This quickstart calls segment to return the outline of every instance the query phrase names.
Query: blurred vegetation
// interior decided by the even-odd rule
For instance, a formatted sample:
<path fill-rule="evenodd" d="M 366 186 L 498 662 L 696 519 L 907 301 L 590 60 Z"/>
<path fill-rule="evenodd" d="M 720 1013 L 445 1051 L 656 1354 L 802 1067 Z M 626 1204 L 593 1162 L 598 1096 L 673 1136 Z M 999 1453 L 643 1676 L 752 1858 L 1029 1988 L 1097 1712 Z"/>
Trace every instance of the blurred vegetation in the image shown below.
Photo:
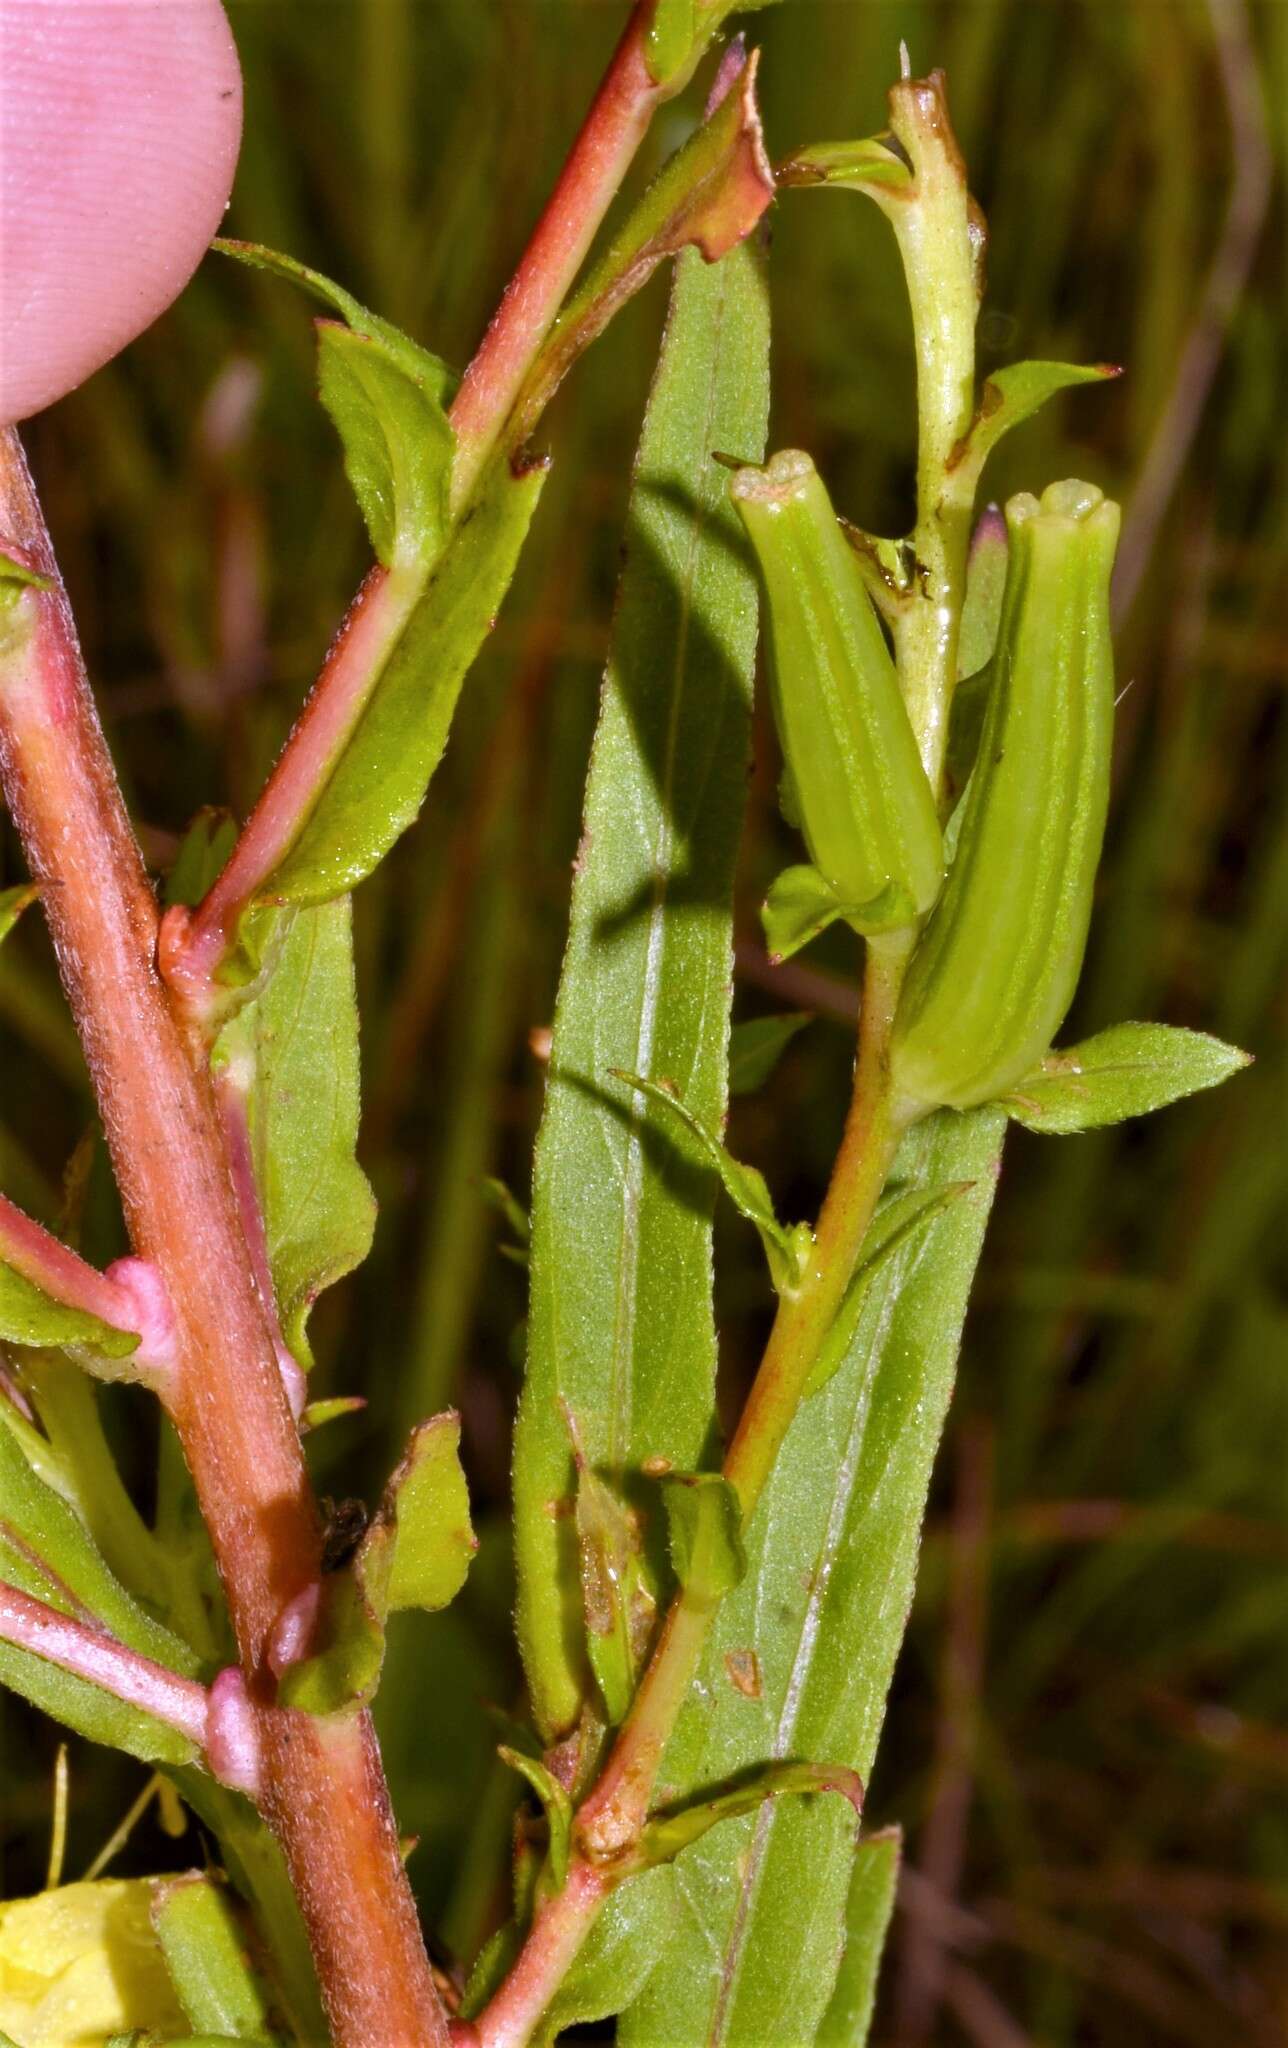
<path fill-rule="evenodd" d="M 903 37 L 916 67 L 945 66 L 958 129 L 992 232 L 981 368 L 1024 355 L 1124 362 L 1121 384 L 1068 398 L 1004 446 L 990 495 L 1083 473 L 1126 502 L 1116 796 L 1096 927 L 1071 1033 L 1142 1015 L 1212 1030 L 1257 1054 L 1248 1076 L 1142 1125 L 1063 1142 L 1013 1134 L 932 1505 L 921 1585 L 868 1813 L 905 1825 L 909 1859 L 874 2038 L 879 2043 L 1280 2043 L 1288 2033 L 1288 1657 L 1283 1636 L 1288 1428 L 1284 974 L 1288 958 L 1288 725 L 1284 699 L 1283 166 L 1288 7 L 1219 0 L 795 0 L 756 20 L 770 148 L 877 129 Z M 524 1198 L 631 456 L 663 303 L 656 283 L 574 375 L 542 432 L 559 457 L 527 564 L 471 685 L 423 820 L 358 900 L 366 1085 L 365 1161 L 382 1202 L 374 1257 L 314 1318 L 320 1391 L 365 1393 L 367 1411 L 314 1440 L 320 1489 L 371 1492 L 411 1419 L 457 1402 L 485 1543 L 464 1601 L 400 1637 L 380 1708 L 402 1826 L 422 1839 L 410 1866 L 443 1955 L 469 1954 L 503 1908 L 510 1800 L 480 1701 L 515 1704 L 504 1508 L 525 1288 L 482 1180 L 498 1174 Z M 158 870 L 200 802 L 247 806 L 364 567 L 364 540 L 311 379 L 310 324 L 295 295 L 213 259 L 157 329 L 27 433 L 124 782 Z M 452 360 L 464 362 L 519 251 L 618 28 L 616 0 L 238 0 L 230 7 L 247 75 L 247 137 L 229 228 L 315 263 Z M 893 533 L 910 517 L 912 373 L 903 290 L 883 223 L 850 195 L 787 195 L 774 221 L 775 444 L 809 447 L 849 516 Z M 773 974 L 759 945 L 756 905 L 787 844 L 764 731 L 743 862 L 738 1011 L 815 1010 L 765 1090 L 736 1104 L 734 1150 L 765 1168 L 791 1214 L 817 1198 L 844 1101 L 855 960 L 843 945 Z M 93 1111 L 46 943 L 33 917 L 6 947 L 0 972 L 1 1184 L 49 1221 Z M 43 1882 L 56 1733 L 9 1700 L 2 1709 L 7 1893 Z M 69 1875 L 78 1876 L 142 1785 L 139 1767 L 73 1743 Z M 755 1353 L 763 1310 L 753 1250 L 731 1229 L 719 1244 L 725 1391 L 731 1406 Z M 122 1874 L 201 1858 L 143 1820 L 113 1867 Z M 110 1422 L 140 1473 L 151 1464 L 146 1405 L 113 1388 Z M 99 1160 L 89 1175 L 83 1239 L 101 1257 L 119 1232 Z M 690 116 L 668 109 L 649 150 L 666 154 Z M 0 882 L 22 872 L 8 837 Z"/>

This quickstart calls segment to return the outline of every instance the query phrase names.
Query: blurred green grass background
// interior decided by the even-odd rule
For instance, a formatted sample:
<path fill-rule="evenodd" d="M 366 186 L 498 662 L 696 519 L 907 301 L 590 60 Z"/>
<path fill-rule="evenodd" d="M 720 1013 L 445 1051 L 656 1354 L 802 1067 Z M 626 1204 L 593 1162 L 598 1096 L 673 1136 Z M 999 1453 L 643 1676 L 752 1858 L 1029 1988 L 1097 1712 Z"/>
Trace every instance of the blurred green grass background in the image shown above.
<path fill-rule="evenodd" d="M 1288 720 L 1285 716 L 1284 168 L 1288 6 L 1228 0 L 794 0 L 755 20 L 770 148 L 878 129 L 903 38 L 918 70 L 939 63 L 991 238 L 981 370 L 1025 355 L 1123 362 L 1121 384 L 1068 398 L 1006 445 L 987 481 L 990 496 L 1082 473 L 1125 501 L 1116 792 L 1097 920 L 1071 1034 L 1137 1015 L 1215 1030 L 1257 1054 L 1250 1074 L 1144 1125 L 1066 1142 L 1013 1134 L 933 1498 L 923 1573 L 868 1814 L 905 1825 L 908 1861 L 873 2040 L 882 2044 L 1278 2043 L 1288 2036 L 1288 1650 L 1285 1646 L 1288 1434 L 1284 972 L 1288 959 Z M 655 283 L 576 372 L 542 431 L 558 460 L 528 560 L 473 682 L 423 818 L 358 902 L 368 1166 L 382 1205 L 375 1255 L 314 1317 L 320 1390 L 366 1394 L 366 1415 L 315 1440 L 321 1490 L 372 1493 L 409 1422 L 458 1402 L 485 1545 L 465 1598 L 447 1615 L 403 1630 L 380 1704 L 402 1824 L 422 1838 L 411 1867 L 443 1955 L 468 1954 L 503 1908 L 510 1800 L 480 1701 L 516 1702 L 504 1513 L 525 1293 L 482 1178 L 526 1183 L 629 469 L 663 304 Z M 214 259 L 148 337 L 27 432 L 124 782 L 158 869 L 199 803 L 250 801 L 364 566 L 364 541 L 312 383 L 308 313 L 294 295 Z M 622 19 L 612 0 L 237 0 L 230 7 L 247 77 L 247 137 L 228 228 L 311 261 L 455 362 L 465 362 L 542 201 Z M 775 443 L 808 446 L 849 517 L 893 533 L 910 518 L 913 394 L 906 303 L 884 224 L 851 194 L 787 194 L 774 219 Z M 754 915 L 766 879 L 791 851 L 774 809 L 771 746 L 762 732 L 743 863 L 737 1011 L 816 1010 L 766 1090 L 737 1104 L 732 1140 L 794 1209 L 816 1202 L 844 1100 L 854 958 L 819 947 L 800 972 L 769 972 Z M 0 962 L 0 1185 L 52 1221 L 66 1161 L 92 1120 L 85 1078 L 42 935 L 28 919 Z M 5 1891 L 42 1882 L 56 1733 L 4 1705 Z M 136 1767 L 73 1744 L 70 1875 L 77 1875 L 143 1782 Z M 765 1312 L 751 1253 L 732 1229 L 719 1242 L 725 1398 L 736 1401 Z M 141 1825 L 115 1868 L 140 1870 L 200 1853 Z M 126 1456 L 146 1471 L 147 1410 L 122 1392 L 110 1415 Z M 118 1224 L 96 1172 L 89 1221 L 106 1255 Z M 647 154 L 666 154 L 692 113 L 665 113 Z M 22 872 L 9 836 L 0 881 Z"/>

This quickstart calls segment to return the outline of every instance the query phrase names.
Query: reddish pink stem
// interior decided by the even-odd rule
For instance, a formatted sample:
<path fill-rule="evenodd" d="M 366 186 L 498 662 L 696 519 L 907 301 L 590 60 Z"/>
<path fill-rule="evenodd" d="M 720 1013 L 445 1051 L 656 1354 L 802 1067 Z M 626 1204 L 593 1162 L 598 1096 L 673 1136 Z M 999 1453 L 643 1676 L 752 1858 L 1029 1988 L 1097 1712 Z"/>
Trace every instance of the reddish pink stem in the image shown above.
<path fill-rule="evenodd" d="M 88 1626 L 6 1584 L 0 1583 L 0 1638 L 94 1684 L 174 1728 L 198 1746 L 205 1748 L 209 1696 L 204 1686 L 176 1674 L 133 1651 L 107 1633 Z"/>
<path fill-rule="evenodd" d="M 0 1260 L 61 1305 L 92 1316 L 118 1330 L 128 1332 L 138 1327 L 132 1318 L 132 1299 L 107 1275 L 101 1273 L 0 1194 Z"/>
<path fill-rule="evenodd" d="M 452 490 L 456 504 L 464 504 L 512 409 L 532 361 L 549 330 L 658 107 L 670 94 L 653 81 L 645 59 L 645 32 L 652 5 L 642 0 L 637 4 L 548 203 L 457 393 L 450 417 L 459 442 Z"/>
<path fill-rule="evenodd" d="M 167 982 L 198 1017 L 205 1011 L 212 976 L 233 943 L 241 915 L 282 862 L 299 835 L 364 708 L 371 689 L 408 618 L 421 585 L 377 566 L 366 577 L 332 644 L 323 667 L 273 771 L 223 870 L 195 914 L 175 909 L 167 914 L 162 933 L 161 966 Z"/>
<path fill-rule="evenodd" d="M 457 440 L 452 499 L 458 512 L 464 507 L 514 406 L 523 382 L 652 119 L 670 89 L 656 86 L 645 63 L 644 36 L 652 0 L 639 0 L 527 249 L 457 393 L 451 416 Z M 171 909 L 162 927 L 161 971 L 191 1018 L 209 1025 L 213 977 L 234 942 L 239 919 L 296 842 L 418 597 L 420 581 L 375 567 L 359 590 L 297 723 L 223 872 L 195 913 Z"/>
<path fill-rule="evenodd" d="M 580 1860 L 571 1866 L 564 1889 L 541 1905 L 515 1965 L 489 2005 L 474 2023 L 473 2041 L 481 2048 L 523 2048 L 552 2000 L 585 1939 L 611 1887 L 610 1879 Z"/>
<path fill-rule="evenodd" d="M 382 2039 L 445 2045 L 446 2027 L 408 1888 L 369 1720 L 362 1714 L 340 1716 L 324 1731 L 306 1716 L 277 1709 L 268 1652 L 280 1614 L 319 1581 L 320 1523 L 281 1378 L 273 1331 L 255 1283 L 206 1062 L 173 1012 L 156 969 L 158 915 L 97 720 L 65 596 L 57 586 L 10 599 L 10 636 L 0 651 L 0 768 L 7 800 L 42 895 L 66 988 L 89 1062 L 135 1251 L 158 1273 L 173 1320 L 173 1376 L 167 1403 L 184 1448 L 225 1588 L 263 1756 L 261 1808 L 277 1834 L 305 1914 L 337 2048 L 368 2048 Z M 56 566 L 16 434 L 0 436 L 0 536 L 38 569 L 56 579 Z"/>

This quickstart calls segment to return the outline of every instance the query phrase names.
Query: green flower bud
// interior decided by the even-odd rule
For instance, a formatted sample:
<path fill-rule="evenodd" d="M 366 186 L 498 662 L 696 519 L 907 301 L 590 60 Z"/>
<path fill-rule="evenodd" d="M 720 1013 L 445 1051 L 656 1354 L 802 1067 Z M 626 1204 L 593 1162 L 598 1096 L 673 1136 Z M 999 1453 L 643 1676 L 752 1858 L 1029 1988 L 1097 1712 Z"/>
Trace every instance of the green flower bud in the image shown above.
<path fill-rule="evenodd" d="M 1006 506 L 1010 550 L 989 701 L 950 876 L 912 961 L 898 1007 L 890 1048 L 894 1086 L 907 1103 L 965 1108 L 995 1098 L 1038 1065 L 1069 1008 L 1083 959 L 1107 807 L 1114 693 L 1108 588 L 1119 528 L 1119 510 L 1093 486 L 1073 481 L 1051 485 L 1039 500 L 1022 493 Z"/>
<path fill-rule="evenodd" d="M 768 601 L 771 683 L 777 728 L 811 859 L 853 923 L 866 930 L 890 930 L 911 922 L 933 904 L 943 880 L 942 836 L 935 803 L 899 687 L 897 672 L 856 560 L 809 456 L 789 449 L 774 456 L 765 469 L 743 468 L 732 478 L 732 495 L 758 560 Z"/>

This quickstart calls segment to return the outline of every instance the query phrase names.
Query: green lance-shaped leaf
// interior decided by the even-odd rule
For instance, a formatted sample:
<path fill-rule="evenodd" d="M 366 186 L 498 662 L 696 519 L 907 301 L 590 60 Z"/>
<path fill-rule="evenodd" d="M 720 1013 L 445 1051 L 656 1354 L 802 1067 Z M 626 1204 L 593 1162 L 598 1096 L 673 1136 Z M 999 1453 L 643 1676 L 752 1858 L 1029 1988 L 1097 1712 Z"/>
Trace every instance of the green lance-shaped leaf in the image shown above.
<path fill-rule="evenodd" d="M 28 1431 L 10 1424 L 11 1404 L 0 1398 L 0 1581 L 78 1620 L 96 1622 L 127 1647 L 187 1678 L 196 1676 L 199 1662 L 189 1647 L 141 1608 L 113 1575 L 80 1519 L 63 1495 L 38 1474 L 26 1452 Z M 0 1642 L 0 1680 L 48 1713 L 90 1739 L 123 1749 L 147 1762 L 187 1763 L 196 1755 L 194 1744 L 175 1729 L 30 1651 Z"/>
<path fill-rule="evenodd" d="M 812 1241 L 808 1226 L 785 1227 L 778 1222 L 766 1182 L 759 1171 L 734 1159 L 711 1129 L 680 1098 L 673 1085 L 614 1069 L 613 1075 L 661 1106 L 696 1140 L 702 1156 L 715 1168 L 727 1195 L 741 1215 L 753 1224 L 762 1240 L 775 1290 L 783 1293 L 795 1287 Z"/>
<path fill-rule="evenodd" d="M 745 1534 L 748 1574 L 721 1602 L 700 1671 L 662 1762 L 661 1779 L 677 1802 L 771 1763 L 826 1758 L 869 1780 L 887 1692 L 911 1600 L 928 1481 L 952 1385 L 965 1304 L 987 1217 L 1005 1120 L 998 1110 L 928 1119 L 905 1138 L 893 1170 L 891 1187 L 899 1196 L 973 1183 L 882 1266 L 867 1294 L 849 1352 L 827 1386 L 799 1410 Z M 848 1904 L 854 1859 L 853 1816 L 839 1799 L 788 1800 L 712 1829 L 673 1865 L 683 1911 L 655 1974 L 620 2029 L 623 2048 L 674 2048 L 688 2042 L 811 2042 L 823 2020 L 848 1940 Z M 801 1872 L 808 1872 L 810 1911 L 801 1914 Z"/>
<path fill-rule="evenodd" d="M 646 34 L 646 59 L 651 76 L 660 85 L 676 92 L 683 87 L 728 15 L 749 12 L 774 4 L 776 0 L 656 0 Z"/>
<path fill-rule="evenodd" d="M 860 931 L 879 932 L 908 924 L 929 909 L 938 894 L 943 874 L 942 838 L 933 793 L 925 775 L 893 662 L 859 567 L 810 457 L 787 449 L 763 469 L 743 468 L 732 478 L 731 493 L 757 557 L 768 602 L 773 709 L 812 861 L 839 906 Z"/>
<path fill-rule="evenodd" d="M 1024 493 L 1006 507 L 1011 549 L 988 707 L 949 881 L 913 958 L 895 1019 L 891 1058 L 894 1087 L 910 1103 L 967 1107 L 1006 1093 L 1044 1057 L 1073 997 L 1085 946 L 1108 799 L 1114 684 L 1107 597 L 1120 515 L 1094 486 L 1070 482 L 1050 486 L 1040 501 Z"/>
<path fill-rule="evenodd" d="M 820 1391 L 839 1368 L 850 1351 L 864 1302 L 884 1263 L 970 1188 L 971 1182 L 958 1182 L 939 1188 L 918 1187 L 890 1194 L 883 1202 L 866 1233 L 855 1270 L 838 1311 L 802 1391 L 802 1399 Z"/>
<path fill-rule="evenodd" d="M 717 261 L 750 235 L 772 201 L 776 187 L 764 146 L 756 90 L 759 53 L 730 50 L 704 121 L 665 164 L 561 312 L 528 375 L 509 430 L 512 445 L 523 445 L 566 372 L 663 260 L 693 245 L 709 263 Z"/>
<path fill-rule="evenodd" d="M 618 1726 L 628 1711 L 653 1632 L 656 1615 L 656 1593 L 642 1553 L 639 1519 L 608 1483 L 589 1467 L 570 1411 L 569 1418 L 577 1467 L 576 1525 L 587 1654 L 604 1703 L 609 1725 Z"/>
<path fill-rule="evenodd" d="M 752 1094 L 761 1088 L 769 1078 L 789 1044 L 813 1019 L 812 1012 L 788 1012 L 750 1019 L 734 1024 L 731 1031 L 729 1065 L 729 1091 L 731 1095 Z"/>
<path fill-rule="evenodd" d="M 516 474 L 502 461 L 483 479 L 477 496 L 451 534 L 387 652 L 357 694 L 354 716 L 328 763 L 317 798 L 291 848 L 260 890 L 265 900 L 310 903 L 332 900 L 366 878 L 416 817 L 444 748 L 461 686 L 495 620 L 515 569 L 546 475 L 541 463 Z"/>
<path fill-rule="evenodd" d="M 815 2038 L 819 2048 L 864 2048 L 870 2029 L 882 1951 L 894 1907 L 901 1857 L 901 1834 L 893 1828 L 861 1840 L 856 1848 L 845 1914 L 844 1950 L 832 1995 Z"/>
<path fill-rule="evenodd" d="M 311 1362 L 304 1326 L 317 1295 L 363 1261 L 370 1249 L 375 1223 L 375 1199 L 355 1156 L 359 1119 L 359 1053 L 350 902 L 345 898 L 290 914 L 272 944 L 272 963 L 261 993 L 225 1027 L 214 1049 L 215 1072 L 228 1071 L 244 1094 L 256 1180 L 279 1313 L 286 1342 L 303 1365 Z"/>
<path fill-rule="evenodd" d="M 206 806 L 197 812 L 184 835 L 165 880 L 164 899 L 167 907 L 177 904 L 194 909 L 207 893 L 225 864 L 238 836 L 236 820 L 231 813 L 214 806 Z"/>
<path fill-rule="evenodd" d="M 1014 427 L 1033 416 L 1054 394 L 1077 385 L 1100 383 L 1120 376 L 1120 366 L 1103 364 L 1084 366 L 1042 361 L 1026 361 L 999 369 L 985 382 L 972 426 L 953 456 L 948 486 L 957 499 L 972 504 L 985 461 L 1003 437 Z"/>
<path fill-rule="evenodd" d="M 671 1559 L 677 1580 L 695 1606 L 713 1607 L 742 1580 L 746 1570 L 746 1555 L 742 1537 L 740 1501 L 733 1487 L 718 1473 L 669 1474 L 662 1480 L 662 1494 L 667 1516 Z"/>
<path fill-rule="evenodd" d="M 723 1821 L 757 1812 L 770 1801 L 785 1796 L 812 1797 L 822 1793 L 837 1793 L 847 1800 L 856 1816 L 862 1811 L 863 1786 L 855 1771 L 819 1763 L 773 1763 L 750 1773 L 727 1792 L 655 1818 L 645 1827 L 629 1859 L 643 1868 L 672 1861 Z"/>
<path fill-rule="evenodd" d="M 346 468 L 378 560 L 386 567 L 431 563 L 440 551 L 447 532 L 454 437 L 445 406 L 455 380 L 448 366 L 320 274 L 286 256 L 254 244 L 222 239 L 214 245 L 223 253 L 296 284 L 340 313 L 345 324 L 317 322 L 319 394 L 341 438 Z"/>
<path fill-rule="evenodd" d="M 967 579 L 958 638 L 958 685 L 953 701 L 954 718 L 964 682 L 977 675 L 990 662 L 995 649 L 1004 595 L 1009 543 L 1005 518 L 997 505 L 989 505 L 978 519 L 972 536 L 967 566 Z M 982 720 L 976 720 L 970 752 L 971 761 Z M 950 737 L 950 755 L 956 743 L 960 753 L 963 743 Z"/>
<path fill-rule="evenodd" d="M 768 402 L 766 286 L 754 251 L 744 246 L 710 269 L 691 251 L 678 261 L 668 326 L 636 466 L 615 632 L 594 748 L 534 1184 L 528 1365 L 514 1452 L 519 1631 L 534 1712 L 547 1740 L 574 1725 L 591 1680 L 585 1648 L 566 1405 L 577 1417 L 593 1468 L 617 1474 L 657 1458 L 685 1470 L 700 1464 L 714 1416 L 715 1333 L 711 1296 L 711 1181 L 698 1182 L 672 1149 L 650 1143 L 644 1099 L 627 1084 L 603 1082 L 611 1067 L 671 1075 L 693 1113 L 718 1128 L 725 1112 L 725 1039 L 732 981 L 732 881 L 746 791 L 756 594 L 713 449 L 760 454 Z"/>
<path fill-rule="evenodd" d="M 1217 1085 L 1251 1063 L 1249 1055 L 1209 1035 L 1164 1025 L 1131 1023 L 1114 1026 L 1078 1045 L 1050 1053 L 1034 1072 L 1021 1078 L 1001 1102 L 1015 1120 L 1036 1131 L 1065 1134 L 1111 1125 L 1162 1108 L 1194 1092 Z"/>
<path fill-rule="evenodd" d="M 204 1877 L 194 1874 L 154 1885 L 150 1916 L 172 1981 L 190 2025 L 197 2031 L 237 2041 L 263 2041 L 270 2035 L 270 2019 L 265 1992 L 252 1967 L 236 1914 L 227 1890 Z"/>
<path fill-rule="evenodd" d="M 449 1604 L 464 1583 L 477 1544 L 470 1518 L 468 1492 L 459 1457 L 460 1418 L 452 1410 L 418 1425 L 349 1566 L 325 1577 L 315 1653 L 287 1669 L 279 1689 L 284 1703 L 318 1714 L 335 1713 L 373 1696 L 383 1662 L 386 1624 L 389 1613 L 414 1608 L 435 1612 Z"/>
<path fill-rule="evenodd" d="M 9 1265 L 0 1262 L 0 1340 L 23 1346 L 60 1349 L 79 1354 L 88 1368 L 102 1378 L 135 1377 L 126 1363 L 139 1344 L 138 1335 L 109 1325 L 93 1315 L 58 1302 Z"/>
<path fill-rule="evenodd" d="M 556 1892 L 562 1889 L 567 1879 L 571 1848 L 573 1817 L 572 1800 L 566 1788 L 541 1761 L 521 1749 L 502 1745 L 497 1750 L 503 1761 L 524 1778 L 540 1800 L 547 1823 L 549 1841 L 546 1866 L 547 1888 Z"/>
<path fill-rule="evenodd" d="M 0 943 L 5 939 L 21 915 L 39 896 L 38 884 L 20 884 L 0 892 Z"/>

